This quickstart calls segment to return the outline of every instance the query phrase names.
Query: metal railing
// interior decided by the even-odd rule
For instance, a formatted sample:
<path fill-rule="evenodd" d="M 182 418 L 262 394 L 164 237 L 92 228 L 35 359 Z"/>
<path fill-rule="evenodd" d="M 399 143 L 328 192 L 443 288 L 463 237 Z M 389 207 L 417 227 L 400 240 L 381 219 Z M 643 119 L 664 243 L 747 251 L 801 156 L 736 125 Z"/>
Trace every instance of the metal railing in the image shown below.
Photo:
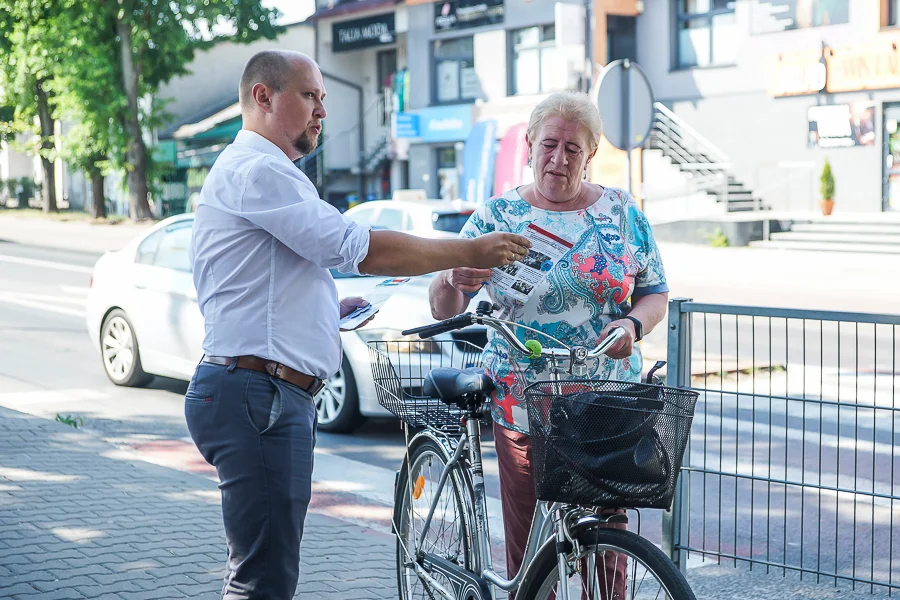
<path fill-rule="evenodd" d="M 900 316 L 716 305 L 677 299 L 670 302 L 668 328 L 668 382 L 700 391 L 689 447 L 672 511 L 664 515 L 663 546 L 683 569 L 688 558 L 742 565 L 835 584 L 843 582 L 890 594 L 900 590 L 900 527 L 895 528 L 895 512 L 900 523 L 900 412 L 896 401 L 900 378 Z"/>

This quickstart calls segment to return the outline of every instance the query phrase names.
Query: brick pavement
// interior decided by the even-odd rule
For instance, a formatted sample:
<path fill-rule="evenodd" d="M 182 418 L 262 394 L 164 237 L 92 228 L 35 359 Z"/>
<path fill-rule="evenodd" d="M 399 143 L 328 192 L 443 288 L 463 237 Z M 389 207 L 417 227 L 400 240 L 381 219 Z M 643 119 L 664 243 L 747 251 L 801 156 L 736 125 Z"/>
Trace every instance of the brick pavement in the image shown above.
<path fill-rule="evenodd" d="M 15 600 L 49 600 L 82 599 L 138 600 L 218 597 L 225 556 L 218 491 L 214 481 L 135 460 L 122 460 L 114 447 L 93 436 L 63 424 L 0 408 L 0 597 Z M 310 514 L 302 547 L 301 583 L 295 597 L 362 600 L 396 598 L 392 536 L 325 516 Z"/>

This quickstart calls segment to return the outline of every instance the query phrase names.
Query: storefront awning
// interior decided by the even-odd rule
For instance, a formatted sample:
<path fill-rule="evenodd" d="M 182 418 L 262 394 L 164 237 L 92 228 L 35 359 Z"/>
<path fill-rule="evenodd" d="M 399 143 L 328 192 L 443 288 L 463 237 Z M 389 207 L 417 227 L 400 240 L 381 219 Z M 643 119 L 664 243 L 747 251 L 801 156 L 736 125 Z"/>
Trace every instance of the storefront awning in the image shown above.
<path fill-rule="evenodd" d="M 199 140 L 229 137 L 233 138 L 242 127 L 240 103 L 235 103 L 222 110 L 198 122 L 182 125 L 173 133 L 172 137 L 177 140 Z"/>

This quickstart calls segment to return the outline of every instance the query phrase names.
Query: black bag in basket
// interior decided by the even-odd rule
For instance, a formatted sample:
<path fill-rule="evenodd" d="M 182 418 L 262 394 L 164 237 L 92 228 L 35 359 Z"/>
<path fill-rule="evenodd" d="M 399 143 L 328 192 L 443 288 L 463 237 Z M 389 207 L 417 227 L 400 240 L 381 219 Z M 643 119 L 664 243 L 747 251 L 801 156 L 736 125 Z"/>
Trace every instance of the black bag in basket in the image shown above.
<path fill-rule="evenodd" d="M 587 475 L 591 480 L 604 479 L 607 485 L 615 487 L 615 483 L 632 484 L 662 484 L 668 481 L 672 464 L 655 428 L 659 414 L 664 406 L 654 389 L 641 386 L 628 386 L 619 390 L 599 392 L 593 391 L 554 397 L 548 414 L 547 443 L 555 452 L 548 453 L 568 459 L 545 465 L 553 470 L 561 469 L 568 471 L 575 469 Z"/>

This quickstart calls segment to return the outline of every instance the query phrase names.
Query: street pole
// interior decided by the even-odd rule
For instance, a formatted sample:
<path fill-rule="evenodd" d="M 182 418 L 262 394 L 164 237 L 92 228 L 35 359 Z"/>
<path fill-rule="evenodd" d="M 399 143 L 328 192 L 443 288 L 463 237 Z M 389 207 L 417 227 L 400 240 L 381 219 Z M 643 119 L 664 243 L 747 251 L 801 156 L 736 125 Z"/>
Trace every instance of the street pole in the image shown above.
<path fill-rule="evenodd" d="M 584 89 L 585 93 L 590 93 L 594 66 L 592 48 L 593 34 L 592 36 L 593 24 L 593 0 L 585 0 L 584 4 L 585 10 L 584 44 L 585 52 L 585 71 L 583 79 Z"/>
<path fill-rule="evenodd" d="M 622 105 L 624 118 L 622 124 L 623 130 L 623 137 L 626 155 L 626 163 L 627 167 L 626 178 L 627 185 L 626 189 L 630 194 L 632 190 L 631 173 L 631 160 L 630 141 L 631 137 L 630 124 L 630 78 L 631 61 L 627 58 L 623 60 L 622 78 Z"/>

